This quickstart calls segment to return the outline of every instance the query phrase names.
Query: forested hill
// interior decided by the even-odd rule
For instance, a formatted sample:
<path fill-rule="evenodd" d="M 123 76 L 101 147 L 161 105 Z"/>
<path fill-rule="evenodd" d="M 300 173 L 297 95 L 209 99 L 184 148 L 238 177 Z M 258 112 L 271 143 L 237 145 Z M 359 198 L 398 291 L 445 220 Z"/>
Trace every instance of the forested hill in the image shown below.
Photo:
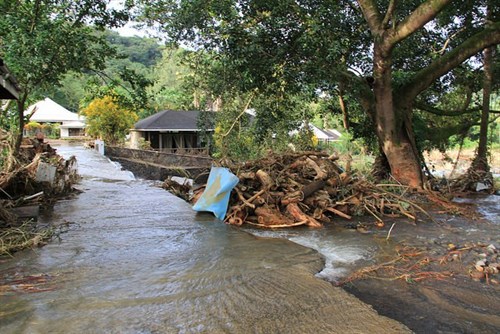
<path fill-rule="evenodd" d="M 119 55 L 124 56 L 131 63 L 139 63 L 147 67 L 150 67 L 156 64 L 162 55 L 161 51 L 161 47 L 156 39 L 135 36 L 131 37 L 121 36 L 116 32 L 108 30 L 106 33 L 108 42 L 117 49 Z M 110 64 L 114 64 L 115 60 L 110 60 Z"/>
<path fill-rule="evenodd" d="M 98 72 L 91 71 L 86 73 L 70 73 L 63 79 L 59 87 L 55 87 L 51 90 L 45 90 L 40 92 L 40 97 L 49 96 L 58 103 L 75 112 L 81 107 L 81 103 L 89 93 L 90 86 L 121 86 L 128 87 L 132 90 L 129 83 L 124 82 L 123 77 L 128 75 L 129 77 L 137 75 L 147 80 L 155 81 L 152 76 L 153 68 L 162 58 L 162 51 L 163 47 L 155 39 L 135 36 L 131 37 L 122 36 L 108 29 L 105 33 L 110 46 L 116 50 L 116 57 L 108 59 L 106 63 L 106 69 Z"/>

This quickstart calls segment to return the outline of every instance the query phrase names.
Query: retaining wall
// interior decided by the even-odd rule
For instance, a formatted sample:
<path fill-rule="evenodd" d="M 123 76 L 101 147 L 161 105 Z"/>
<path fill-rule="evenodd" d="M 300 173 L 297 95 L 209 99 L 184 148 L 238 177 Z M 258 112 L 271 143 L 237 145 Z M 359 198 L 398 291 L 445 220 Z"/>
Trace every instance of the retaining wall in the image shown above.
<path fill-rule="evenodd" d="M 109 146 L 105 146 L 105 155 L 111 159 L 119 162 L 125 169 L 129 170 L 139 177 L 154 180 L 163 180 L 170 176 L 180 176 L 194 179 L 201 173 L 208 171 L 212 163 L 212 158 L 205 156 L 185 155 L 159 152 L 155 151 L 134 149 Z"/>

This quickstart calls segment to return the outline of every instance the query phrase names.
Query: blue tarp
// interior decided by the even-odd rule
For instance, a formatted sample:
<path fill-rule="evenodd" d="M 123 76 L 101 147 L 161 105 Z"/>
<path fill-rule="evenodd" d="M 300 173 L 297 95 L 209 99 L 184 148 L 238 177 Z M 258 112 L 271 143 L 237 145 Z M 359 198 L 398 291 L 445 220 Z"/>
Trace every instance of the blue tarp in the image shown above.
<path fill-rule="evenodd" d="M 219 220 L 224 220 L 227 211 L 230 194 L 232 189 L 236 186 L 239 181 L 238 177 L 231 173 L 229 169 L 221 167 L 212 167 L 208 179 L 206 188 L 201 196 L 193 207 L 194 210 L 199 211 L 205 211 L 212 212 Z"/>

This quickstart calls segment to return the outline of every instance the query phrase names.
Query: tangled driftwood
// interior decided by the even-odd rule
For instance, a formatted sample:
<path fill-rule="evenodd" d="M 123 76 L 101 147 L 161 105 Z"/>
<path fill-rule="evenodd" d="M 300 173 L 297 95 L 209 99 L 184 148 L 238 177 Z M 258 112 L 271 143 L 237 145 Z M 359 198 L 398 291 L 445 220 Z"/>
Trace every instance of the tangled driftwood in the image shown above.
<path fill-rule="evenodd" d="M 225 161 L 221 165 L 230 169 L 240 180 L 232 193 L 225 222 L 234 225 L 247 224 L 267 228 L 278 228 L 304 225 L 316 228 L 333 221 L 337 216 L 348 220 L 354 215 L 369 214 L 373 216 L 377 225 L 383 226 L 383 216 L 396 217 L 403 216 L 415 221 L 417 211 L 425 213 L 424 209 L 397 194 L 407 190 L 407 187 L 386 184 L 376 185 L 345 171 L 336 163 L 337 157 L 320 152 L 296 152 L 284 154 L 271 154 L 264 158 L 239 165 Z M 195 203 L 205 188 L 201 187 L 194 191 L 191 201 Z M 399 188 L 397 192 L 388 191 L 388 186 Z M 172 191 L 178 195 L 178 187 Z"/>
<path fill-rule="evenodd" d="M 55 150 L 41 140 L 25 139 L 20 155 L 15 158 L 9 157 L 9 163 L 0 174 L 0 256 L 22 249 L 41 245 L 52 236 L 52 228 L 44 228 L 38 229 L 36 222 L 19 218 L 11 209 L 21 206 L 32 206 L 36 207 L 41 203 L 47 203 L 62 195 L 69 193 L 73 190 L 73 186 L 79 179 L 76 167 L 76 158 L 72 157 L 67 160 L 56 154 Z M 49 178 L 40 177 L 43 173 L 38 171 L 42 166 L 52 171 Z"/>

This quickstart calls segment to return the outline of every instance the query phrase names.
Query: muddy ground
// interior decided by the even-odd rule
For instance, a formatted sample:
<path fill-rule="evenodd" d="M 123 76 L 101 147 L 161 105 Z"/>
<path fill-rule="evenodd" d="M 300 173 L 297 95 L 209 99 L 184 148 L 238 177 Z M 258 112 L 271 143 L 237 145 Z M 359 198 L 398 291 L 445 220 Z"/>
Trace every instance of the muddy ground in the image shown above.
<path fill-rule="evenodd" d="M 478 196 L 461 201 L 477 203 L 483 215 L 479 218 L 474 219 L 433 212 L 434 222 L 424 219 L 415 225 L 410 224 L 406 221 L 397 221 L 387 241 L 391 222 L 381 229 L 371 228 L 366 231 L 379 241 L 379 248 L 371 269 L 379 270 L 358 272 L 358 278 L 342 285 L 346 291 L 353 294 L 363 301 L 371 305 L 381 314 L 401 322 L 417 333 L 500 333 L 500 274 L 482 275 L 476 268 L 477 262 L 482 260 L 491 265 L 500 262 L 498 251 L 500 247 L 499 219 L 500 215 L 499 196 Z"/>

